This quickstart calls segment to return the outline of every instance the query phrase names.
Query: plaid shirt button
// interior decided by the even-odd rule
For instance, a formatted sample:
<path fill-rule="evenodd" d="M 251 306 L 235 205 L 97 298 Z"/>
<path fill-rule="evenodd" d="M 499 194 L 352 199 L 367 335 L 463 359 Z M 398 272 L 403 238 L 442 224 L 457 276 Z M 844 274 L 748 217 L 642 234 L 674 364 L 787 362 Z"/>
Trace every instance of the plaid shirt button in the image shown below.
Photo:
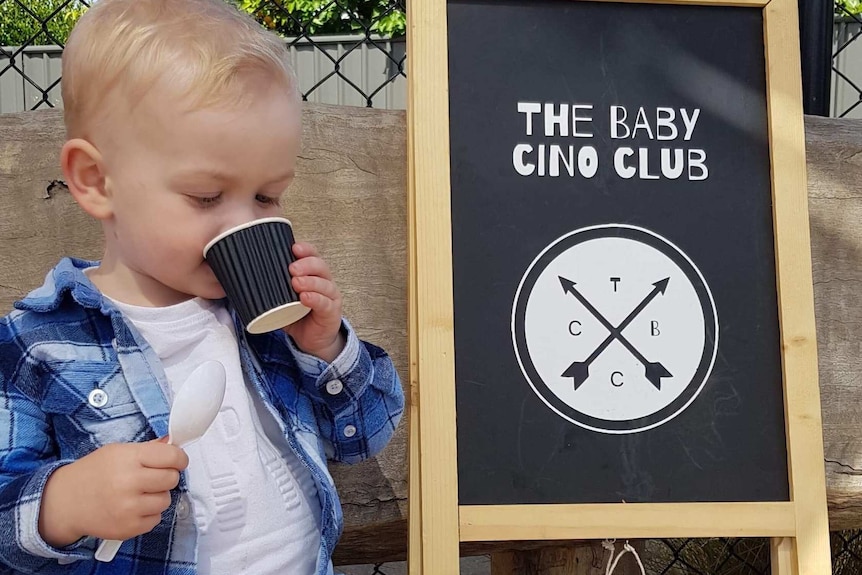
<path fill-rule="evenodd" d="M 181 496 L 177 506 L 177 518 L 183 520 L 189 517 L 190 508 L 185 496 Z"/>
<path fill-rule="evenodd" d="M 326 384 L 326 391 L 331 395 L 337 395 L 343 391 L 343 385 L 341 381 L 337 379 L 331 381 Z"/>
<path fill-rule="evenodd" d="M 88 401 L 90 405 L 96 408 L 100 408 L 105 406 L 108 402 L 108 394 L 104 390 L 100 389 L 94 389 L 89 393 L 88 397 Z"/>

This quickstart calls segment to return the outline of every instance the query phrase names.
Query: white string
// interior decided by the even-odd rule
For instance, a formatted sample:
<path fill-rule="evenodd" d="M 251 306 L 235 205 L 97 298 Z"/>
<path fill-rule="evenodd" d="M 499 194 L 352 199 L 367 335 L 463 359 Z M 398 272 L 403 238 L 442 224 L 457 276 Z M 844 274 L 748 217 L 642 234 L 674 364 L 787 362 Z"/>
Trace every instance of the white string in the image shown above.
<path fill-rule="evenodd" d="M 609 540 L 607 539 L 602 542 L 602 547 L 610 551 L 606 568 L 605 575 L 613 575 L 614 572 L 621 558 L 627 553 L 633 554 L 637 562 L 641 572 L 641 575 L 646 575 L 645 569 L 639 556 L 635 549 L 630 545 L 628 541 L 624 544 L 623 548 L 618 555 L 616 555 L 615 546 L 615 540 Z"/>

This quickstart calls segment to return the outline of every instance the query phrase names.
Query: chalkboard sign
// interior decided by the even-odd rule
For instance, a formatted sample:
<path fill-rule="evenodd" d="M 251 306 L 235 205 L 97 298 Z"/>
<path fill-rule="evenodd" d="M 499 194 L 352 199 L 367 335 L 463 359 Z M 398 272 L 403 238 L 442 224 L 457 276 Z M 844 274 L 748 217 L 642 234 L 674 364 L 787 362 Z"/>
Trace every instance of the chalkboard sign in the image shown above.
<path fill-rule="evenodd" d="M 789 0 L 680 3 L 452 0 L 411 4 L 412 21 L 435 24 L 411 26 L 411 165 L 413 177 L 414 356 L 418 368 L 421 529 L 435 534 L 423 538 L 421 573 L 451 572 L 442 563 L 460 540 L 709 535 L 790 536 L 793 560 L 800 573 L 817 573 L 829 560 L 817 387 L 795 3 Z"/>
<path fill-rule="evenodd" d="M 690 5 L 607 4 L 550 0 L 516 3 L 455 0 L 449 3 L 450 141 L 457 405 L 458 419 L 459 504 L 694 501 L 789 500 L 774 252 L 762 10 Z"/>

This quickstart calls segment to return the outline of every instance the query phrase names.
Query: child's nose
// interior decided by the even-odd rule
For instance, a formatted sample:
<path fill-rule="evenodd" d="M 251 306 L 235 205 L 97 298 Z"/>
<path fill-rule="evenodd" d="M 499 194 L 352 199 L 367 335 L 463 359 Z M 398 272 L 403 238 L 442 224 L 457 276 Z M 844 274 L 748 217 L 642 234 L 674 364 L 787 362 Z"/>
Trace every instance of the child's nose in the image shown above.
<path fill-rule="evenodd" d="M 224 231 L 242 225 L 260 218 L 262 215 L 257 213 L 256 209 L 252 207 L 237 205 L 233 205 L 227 212 L 227 217 L 222 226 L 222 231 Z"/>

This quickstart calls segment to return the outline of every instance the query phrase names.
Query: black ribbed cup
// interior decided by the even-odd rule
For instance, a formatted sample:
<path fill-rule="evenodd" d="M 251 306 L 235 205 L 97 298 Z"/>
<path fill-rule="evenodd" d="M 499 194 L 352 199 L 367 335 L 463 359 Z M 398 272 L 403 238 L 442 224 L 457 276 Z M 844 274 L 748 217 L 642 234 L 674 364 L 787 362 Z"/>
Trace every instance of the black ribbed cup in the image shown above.
<path fill-rule="evenodd" d="M 228 299 L 236 309 L 242 322 L 250 333 L 264 333 L 287 326 L 305 315 L 311 310 L 299 303 L 299 297 L 292 287 L 288 267 L 295 259 L 292 250 L 294 239 L 290 221 L 283 218 L 264 218 L 241 225 L 224 232 L 208 243 L 203 254 L 224 289 Z"/>

